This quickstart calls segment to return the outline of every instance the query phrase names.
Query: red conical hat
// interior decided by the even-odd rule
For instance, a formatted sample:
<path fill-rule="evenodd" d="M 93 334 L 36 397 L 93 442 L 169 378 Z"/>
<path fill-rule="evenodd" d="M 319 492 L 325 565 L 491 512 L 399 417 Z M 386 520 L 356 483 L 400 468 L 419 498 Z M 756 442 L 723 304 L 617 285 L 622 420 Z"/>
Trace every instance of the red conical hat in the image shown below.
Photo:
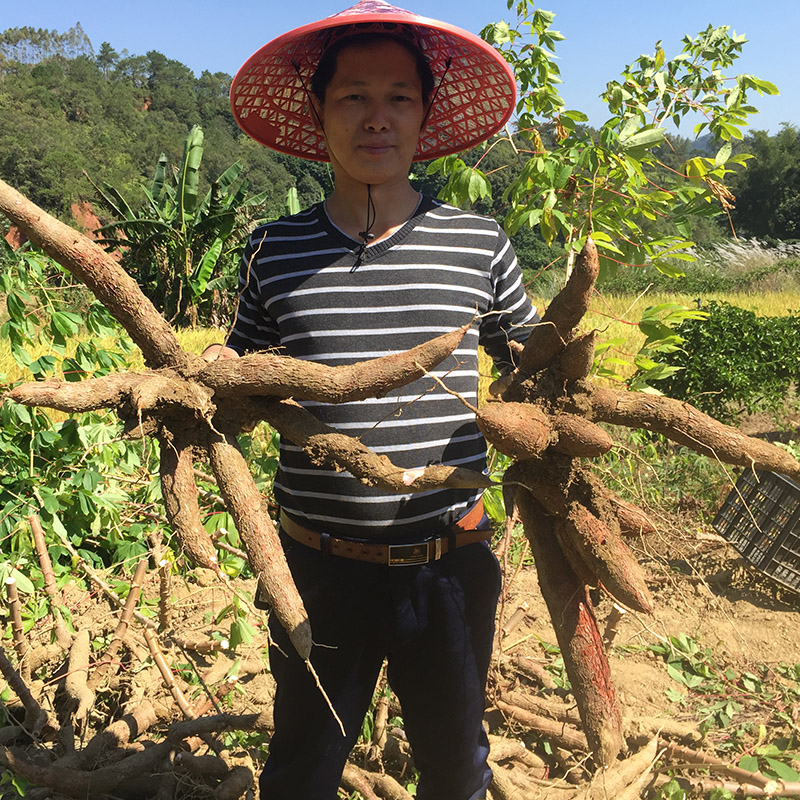
<path fill-rule="evenodd" d="M 310 160 L 330 161 L 323 138 L 314 128 L 303 83 L 307 86 L 323 52 L 335 37 L 336 27 L 357 26 L 347 33 L 359 33 L 411 31 L 414 40 L 429 61 L 437 87 L 445 72 L 447 61 L 451 62 L 423 128 L 414 160 L 426 160 L 466 150 L 490 137 L 504 126 L 513 112 L 516 98 L 516 84 L 513 72 L 500 54 L 476 35 L 446 23 L 420 16 L 380 0 L 361 0 L 356 5 L 325 19 L 300 27 L 273 40 L 250 57 L 234 78 L 230 93 L 232 110 L 238 125 L 253 139 L 275 150 Z"/>

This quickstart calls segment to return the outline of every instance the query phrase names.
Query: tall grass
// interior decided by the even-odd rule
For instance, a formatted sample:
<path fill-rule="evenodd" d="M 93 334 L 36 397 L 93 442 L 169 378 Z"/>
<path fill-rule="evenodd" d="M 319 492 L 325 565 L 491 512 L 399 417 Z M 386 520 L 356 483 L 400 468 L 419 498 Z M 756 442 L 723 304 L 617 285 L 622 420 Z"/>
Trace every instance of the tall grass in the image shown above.
<path fill-rule="evenodd" d="M 635 294 L 650 289 L 671 293 L 744 292 L 800 292 L 800 243 L 766 243 L 756 239 L 721 242 L 692 252 L 697 260 L 680 265 L 686 275 L 674 279 L 647 267 L 632 267 L 619 271 L 615 277 L 604 280 L 599 286 L 606 294 Z"/>
<path fill-rule="evenodd" d="M 598 344 L 614 340 L 621 340 L 608 354 L 631 362 L 631 366 L 616 365 L 615 369 L 623 377 L 628 378 L 634 371 L 632 360 L 645 341 L 645 336 L 637 326 L 645 308 L 672 303 L 692 308 L 707 304 L 711 300 L 722 301 L 753 312 L 760 316 L 785 316 L 800 309 L 800 287 L 794 291 L 758 292 L 743 291 L 735 292 L 713 291 L 701 293 L 686 293 L 649 290 L 636 294 L 621 294 L 607 293 L 600 289 L 595 292 L 589 310 L 582 323 L 582 330 L 598 330 Z M 542 311 L 546 309 L 547 301 L 541 298 L 534 298 L 534 304 Z"/>
<path fill-rule="evenodd" d="M 201 353 L 209 344 L 221 341 L 225 336 L 224 332 L 217 329 L 205 328 L 180 329 L 175 333 L 182 347 L 189 352 Z M 3 337 L 0 341 L 0 387 L 3 383 L 10 384 L 31 379 L 30 373 L 24 368 L 19 366 L 13 358 L 10 345 L 7 339 Z M 53 351 L 45 343 L 39 343 L 26 349 L 34 360 Z M 140 352 L 136 350 L 129 363 L 129 369 L 134 370 L 144 369 L 144 363 Z M 72 356 L 81 338 L 89 339 L 89 333 L 83 333 L 81 337 L 69 340 L 66 347 L 65 356 Z M 113 348 L 113 343 L 110 339 L 98 342 L 98 346 L 109 348 Z M 59 378 L 63 376 L 57 375 L 53 377 Z"/>

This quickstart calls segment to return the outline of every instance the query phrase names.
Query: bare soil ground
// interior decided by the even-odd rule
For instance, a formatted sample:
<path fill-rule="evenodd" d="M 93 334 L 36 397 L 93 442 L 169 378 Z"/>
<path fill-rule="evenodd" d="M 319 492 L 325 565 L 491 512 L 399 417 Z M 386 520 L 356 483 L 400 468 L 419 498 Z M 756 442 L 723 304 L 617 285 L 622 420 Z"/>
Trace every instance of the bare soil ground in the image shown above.
<path fill-rule="evenodd" d="M 688 497 L 685 510 L 669 518 L 655 516 L 660 533 L 629 542 L 647 575 L 656 610 L 651 617 L 625 612 L 609 649 L 612 673 L 627 731 L 635 731 L 636 720 L 646 720 L 644 735 L 650 735 L 663 724 L 679 723 L 696 732 L 717 697 L 697 698 L 668 672 L 664 649 L 673 637 L 692 637 L 719 675 L 756 674 L 765 680 L 781 681 L 780 664 L 800 664 L 800 594 L 786 590 L 748 565 L 711 527 Z M 506 593 L 498 621 L 499 634 L 490 684 L 487 724 L 495 735 L 520 742 L 543 761 L 538 777 L 580 783 L 591 778 L 583 752 L 566 753 L 562 745 L 499 711 L 497 700 L 507 690 L 572 705 L 564 684 L 550 619 L 538 589 L 536 567 L 524 558 L 522 568 L 506 563 Z M 257 773 L 268 747 L 270 710 L 274 687 L 266 656 L 266 615 L 255 610 L 247 617 L 253 640 L 241 644 L 234 655 L 228 651 L 206 654 L 177 647 L 168 636 L 159 636 L 165 659 L 189 707 L 207 714 L 260 715 L 260 733 L 218 735 L 216 742 L 229 764 L 240 763 Z M 86 729 L 64 747 L 66 739 L 27 750 L 42 763 L 51 763 L 71 747 L 82 748 L 95 732 L 144 701 L 152 702 L 159 720 L 141 738 L 148 747 L 185 716 L 154 666 L 139 623 L 132 623 L 118 681 L 111 692 L 100 692 Z M 226 587 L 210 571 L 195 569 L 173 583 L 173 630 L 186 637 L 211 641 L 229 635 L 234 594 L 252 596 L 252 581 L 234 580 Z M 725 690 L 740 704 L 728 728 L 712 724 L 704 741 L 695 736 L 691 746 L 731 758 L 757 741 L 759 724 L 767 727 L 769 738 L 797 736 L 800 731 L 800 682 L 794 681 L 794 705 L 776 708 L 766 687 L 762 697 L 740 695 L 733 679 Z M 384 771 L 405 786 L 413 783 L 413 772 L 397 718 L 401 711 L 391 700 L 388 711 L 390 736 L 381 744 L 366 739 L 353 754 L 353 765 L 374 773 Z M 100 644 L 109 638 L 121 613 L 96 592 L 70 586 L 65 597 L 76 629 L 88 629 Z M 110 797 L 214 798 L 218 780 L 189 772 L 177 762 L 171 791 L 154 780 L 127 791 L 116 790 Z M 37 684 L 61 681 L 69 667 L 64 654 L 38 673 Z M 601 632 L 614 616 L 613 604 L 597 591 L 594 596 Z M 158 595 L 158 575 L 150 572 L 143 588 L 144 602 L 154 608 Z M 539 666 L 555 681 L 541 680 L 519 668 L 520 660 Z M 52 618 L 45 618 L 32 636 L 45 643 L 50 637 Z M 782 709 L 794 723 L 783 730 L 775 729 L 775 712 Z M 215 752 L 212 746 L 195 737 L 196 754 Z M 340 796 L 355 799 L 353 775 Z M 0 785 L 0 798 L 17 796 L 11 788 Z M 11 722 L 21 714 L 11 703 L 7 708 Z M 60 793 L 33 792 L 32 797 L 62 797 Z M 512 774 L 509 761 L 494 766 Z M 377 715 L 372 715 L 368 731 L 374 729 Z"/>

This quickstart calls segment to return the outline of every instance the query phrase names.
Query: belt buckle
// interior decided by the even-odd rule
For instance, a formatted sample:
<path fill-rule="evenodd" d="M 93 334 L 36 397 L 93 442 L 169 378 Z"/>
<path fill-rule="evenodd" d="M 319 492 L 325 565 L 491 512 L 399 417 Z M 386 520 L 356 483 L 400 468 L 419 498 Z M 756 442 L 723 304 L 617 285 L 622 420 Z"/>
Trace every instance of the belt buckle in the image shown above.
<path fill-rule="evenodd" d="M 429 552 L 429 541 L 399 545 L 388 545 L 388 566 L 401 566 L 422 565 L 427 563 L 431 560 Z"/>

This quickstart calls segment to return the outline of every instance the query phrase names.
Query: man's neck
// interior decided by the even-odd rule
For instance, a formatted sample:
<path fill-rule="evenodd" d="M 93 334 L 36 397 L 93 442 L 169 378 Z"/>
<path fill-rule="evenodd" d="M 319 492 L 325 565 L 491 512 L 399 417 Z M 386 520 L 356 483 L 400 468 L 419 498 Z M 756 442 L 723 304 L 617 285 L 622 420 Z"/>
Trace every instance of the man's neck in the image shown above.
<path fill-rule="evenodd" d="M 405 224 L 414 212 L 419 202 L 419 194 L 407 180 L 404 184 L 389 186 L 371 186 L 368 194 L 366 185 L 362 184 L 345 187 L 338 184 L 327 201 L 326 207 L 332 222 L 349 236 L 358 240 L 370 221 L 374 220 L 369 232 L 373 237 L 370 242 L 380 241 L 389 237 Z"/>

